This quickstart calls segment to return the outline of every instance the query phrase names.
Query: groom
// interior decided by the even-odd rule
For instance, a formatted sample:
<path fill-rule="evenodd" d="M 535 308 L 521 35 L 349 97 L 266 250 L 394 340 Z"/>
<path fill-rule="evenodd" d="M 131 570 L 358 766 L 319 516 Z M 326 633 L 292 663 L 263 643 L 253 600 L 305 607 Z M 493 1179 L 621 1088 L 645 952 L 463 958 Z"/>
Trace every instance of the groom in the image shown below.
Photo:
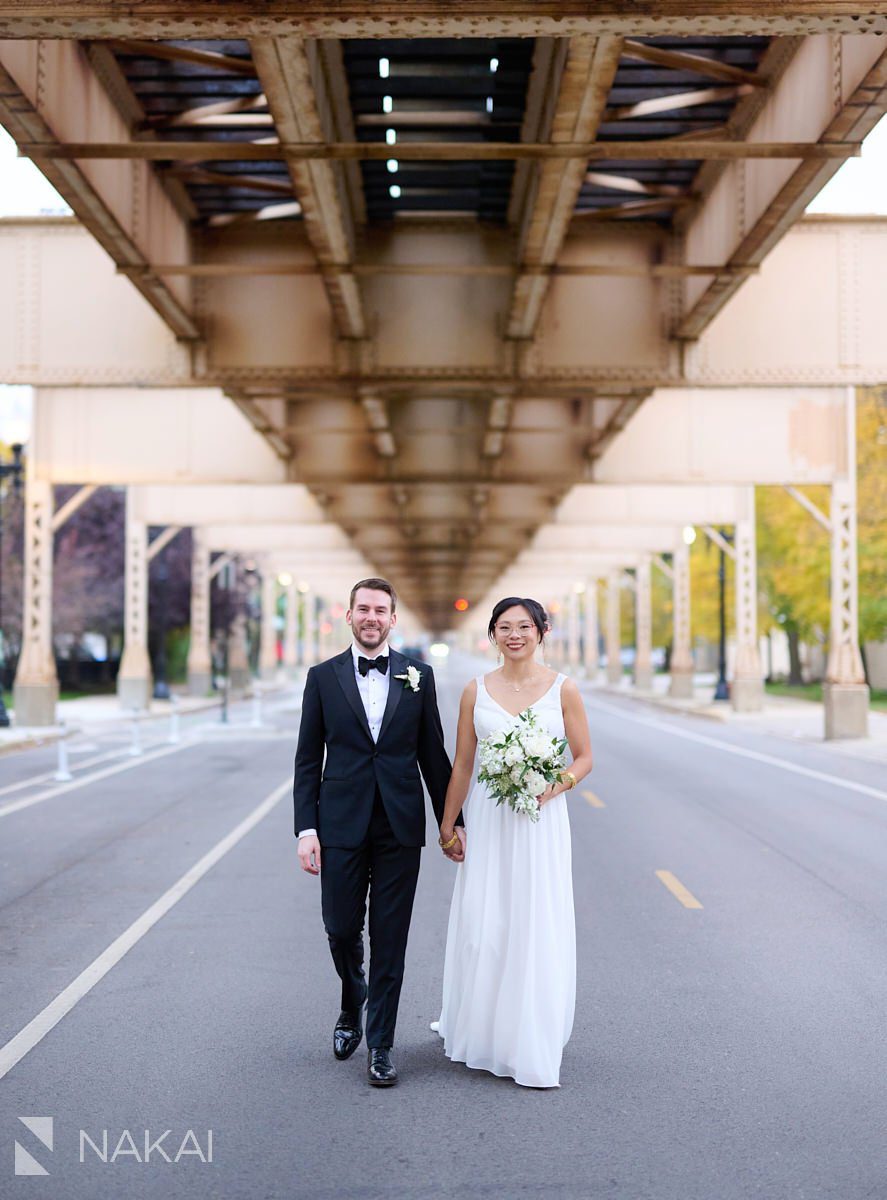
<path fill-rule="evenodd" d="M 388 647 L 388 635 L 396 623 L 396 594 L 386 579 L 367 578 L 354 585 L 346 618 L 352 630 L 353 644 L 346 651 L 310 669 L 305 684 L 294 776 L 295 829 L 302 869 L 321 876 L 322 915 L 335 966 L 342 982 L 342 1009 L 333 1034 L 334 1057 L 346 1060 L 357 1049 L 362 1037 L 362 1012 L 365 1001 L 369 1083 L 378 1087 L 395 1085 L 398 1076 L 390 1058 L 402 981 L 408 933 L 425 831 L 425 811 L 420 769 L 440 825 L 451 767 L 444 745 L 432 670 Z M 369 988 L 365 981 L 363 931 L 368 895 L 370 948 Z M 460 860 L 461 846 L 448 856 Z"/>

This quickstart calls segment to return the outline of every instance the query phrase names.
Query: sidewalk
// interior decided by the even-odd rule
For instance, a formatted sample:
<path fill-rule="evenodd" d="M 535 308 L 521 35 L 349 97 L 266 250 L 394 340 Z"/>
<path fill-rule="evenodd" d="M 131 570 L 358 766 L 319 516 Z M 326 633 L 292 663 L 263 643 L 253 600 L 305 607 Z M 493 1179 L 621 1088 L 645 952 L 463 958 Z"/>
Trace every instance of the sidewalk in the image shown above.
<path fill-rule="evenodd" d="M 821 743 L 836 752 L 857 758 L 887 763 L 887 713 L 871 710 L 868 718 L 869 734 L 867 738 L 824 740 L 824 705 L 820 702 L 765 694 L 763 711 L 753 713 L 736 713 L 728 701 L 714 701 L 715 678 L 711 675 L 696 675 L 693 699 L 679 700 L 668 697 L 669 676 L 664 674 L 654 676 L 652 691 L 641 692 L 634 689 L 629 676 L 624 675 L 620 686 L 603 682 L 603 677 L 584 683 L 596 692 L 617 695 L 661 709 L 690 714 L 751 731 L 789 739 Z"/>
<path fill-rule="evenodd" d="M 56 708 L 58 722 L 55 726 L 35 727 L 21 727 L 14 724 L 7 728 L 0 728 L 0 755 L 31 747 L 53 743 L 61 737 L 86 732 L 93 734 L 130 724 L 132 720 L 132 711 L 121 708 L 117 695 L 104 694 L 59 701 Z M 196 697 L 176 694 L 178 713 L 183 717 L 192 713 L 219 707 L 221 700 L 215 697 Z M 169 720 L 174 708 L 172 700 L 151 700 L 150 709 L 139 714 L 140 722 Z"/>
<path fill-rule="evenodd" d="M 56 742 L 59 738 L 85 732 L 94 735 L 131 725 L 133 712 L 122 708 L 116 694 L 103 694 L 58 701 L 56 708 L 58 724 L 44 727 L 21 727 L 14 724 L 7 728 L 0 728 L 0 756 L 16 751 Z M 221 693 L 199 698 L 173 690 L 179 718 L 199 712 L 221 708 Z M 173 700 L 151 699 L 150 708 L 139 714 L 139 722 L 170 721 L 174 708 Z M 260 684 L 262 695 L 274 694 L 297 685 L 292 681 L 281 678 Z M 232 703 L 254 696 L 255 680 L 251 680 L 249 688 L 242 695 L 231 695 Z M 14 711 L 10 709 L 10 717 L 14 719 Z"/>

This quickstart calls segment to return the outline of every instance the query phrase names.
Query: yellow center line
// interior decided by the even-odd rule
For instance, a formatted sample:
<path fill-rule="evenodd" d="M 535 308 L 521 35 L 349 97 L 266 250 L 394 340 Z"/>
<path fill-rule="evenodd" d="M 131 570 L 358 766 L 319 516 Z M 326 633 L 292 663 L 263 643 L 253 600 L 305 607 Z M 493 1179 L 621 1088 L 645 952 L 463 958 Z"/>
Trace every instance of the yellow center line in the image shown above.
<path fill-rule="evenodd" d="M 671 893 L 687 908 L 700 909 L 704 907 L 677 878 L 672 872 L 665 870 L 657 870 L 655 874 Z"/>
<path fill-rule="evenodd" d="M 583 790 L 582 795 L 592 807 L 598 808 L 602 808 L 606 807 L 605 803 L 593 792 L 589 790 Z"/>

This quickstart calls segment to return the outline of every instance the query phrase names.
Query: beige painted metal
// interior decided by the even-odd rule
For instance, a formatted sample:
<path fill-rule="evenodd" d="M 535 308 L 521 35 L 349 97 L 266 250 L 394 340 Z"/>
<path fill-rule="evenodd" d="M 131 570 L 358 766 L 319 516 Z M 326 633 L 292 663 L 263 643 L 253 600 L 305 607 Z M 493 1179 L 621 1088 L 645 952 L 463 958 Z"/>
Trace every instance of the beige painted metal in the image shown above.
<path fill-rule="evenodd" d="M 198 526 L 225 524 L 282 524 L 291 522 L 293 526 L 324 523 L 327 519 L 316 500 L 302 485 L 286 484 L 249 485 L 184 484 L 180 485 L 144 485 L 134 488 L 134 503 L 141 519 L 151 526 L 173 522 L 183 525 Z"/>
<path fill-rule="evenodd" d="M 339 135 L 343 118 L 350 122 L 350 113 L 334 113 L 337 92 L 328 86 L 320 47 L 298 37 L 255 37 L 249 47 L 281 142 L 322 143 Z M 288 162 L 291 178 L 303 212 L 305 230 L 320 264 L 337 264 L 345 269 L 323 276 L 337 328 L 345 338 L 365 338 L 366 326 L 358 282 L 347 269 L 354 252 L 354 220 L 349 205 L 343 163 L 309 162 L 292 158 Z"/>
<path fill-rule="evenodd" d="M 261 613 L 259 659 L 258 663 L 259 677 L 264 681 L 272 681 L 276 676 L 278 666 L 276 621 L 277 599 L 278 594 L 276 572 L 263 563 L 263 570 L 261 590 Z"/>
<path fill-rule="evenodd" d="M 704 4 L 675 0 L 615 0 L 590 6 L 578 0 L 529 6 L 519 0 L 493 7 L 488 0 L 465 0 L 457 6 L 437 0 L 420 0 L 407 6 L 397 0 L 341 6 L 297 0 L 270 0 L 258 9 L 253 0 L 241 0 L 221 6 L 212 0 L 200 0 L 175 15 L 175 33 L 181 38 L 233 38 L 272 33 L 318 38 L 471 37 L 538 37 L 617 31 L 631 37 L 700 35 L 731 35 L 874 31 L 887 32 L 887 10 L 879 0 L 870 0 L 863 12 L 858 5 L 835 0 L 807 0 L 803 3 L 745 0 L 740 10 L 729 0 L 709 0 Z M 90 38 L 166 38 L 170 36 L 170 8 L 168 0 L 145 0 L 137 6 L 122 6 L 114 0 L 95 0 L 86 8 L 80 0 L 56 0 L 49 11 L 35 4 L 22 5 L 19 0 L 2 0 L 0 7 L 0 36 L 11 38 L 59 36 Z"/>
<path fill-rule="evenodd" d="M 880 37 L 824 34 L 806 38 L 793 51 L 792 57 L 746 134 L 746 141 L 787 140 L 814 141 L 862 140 L 882 116 L 887 92 L 887 51 Z M 684 231 L 684 250 L 687 261 L 720 261 L 728 265 L 758 265 L 840 165 L 838 161 L 806 162 L 747 160 L 726 165 L 713 189 Z M 683 315 L 676 328 L 677 337 L 697 338 L 743 282 L 741 278 L 708 280 L 687 279 L 684 283 Z"/>
<path fill-rule="evenodd" d="M 95 140 L 128 141 L 130 131 L 103 88 L 82 45 L 59 39 L 25 42 L 0 41 L 0 121 L 17 141 L 49 142 Z M 79 160 L 43 162 L 41 169 L 103 248 L 118 265 L 143 266 L 159 259 L 177 261 L 190 259 L 190 232 L 148 162 L 121 163 Z M 146 275 L 136 275 L 133 283 L 178 338 L 196 339 L 199 335 L 191 303 L 192 283 L 187 279 L 164 280 Z"/>
<path fill-rule="evenodd" d="M 190 615 L 190 636 L 187 663 L 188 688 L 191 695 L 205 696 L 210 688 L 212 676 L 212 665 L 210 643 L 210 549 L 204 530 L 199 527 L 192 528 L 192 549 Z"/>
<path fill-rule="evenodd" d="M 763 707 L 764 693 L 763 678 L 764 672 L 760 654 L 757 619 L 758 601 L 756 545 L 755 499 L 754 488 L 743 489 L 745 508 L 735 523 L 734 542 L 736 653 L 730 690 L 731 702 L 734 709 L 741 712 L 758 711 Z"/>
<path fill-rule="evenodd" d="M 75 390 L 64 388 L 35 389 L 32 422 L 40 450 L 37 466 L 41 478 L 57 482 L 112 484 L 210 482 L 243 483 L 285 483 L 286 466 L 228 400 L 214 389 L 136 389 L 112 387 Z"/>
<path fill-rule="evenodd" d="M 847 427 L 848 454 L 845 476 L 832 482 L 830 515 L 831 527 L 831 608 L 829 652 L 823 696 L 825 712 L 825 734 L 826 738 L 863 737 L 867 735 L 869 695 L 859 645 L 858 622 L 858 578 L 855 395 L 848 388 Z"/>
<path fill-rule="evenodd" d="M 150 707 L 152 676 L 148 648 L 148 528 L 146 523 L 139 519 L 128 489 L 126 504 L 125 531 L 124 610 L 124 634 L 123 649 L 117 679 L 117 693 L 122 708 L 143 711 Z"/>
<path fill-rule="evenodd" d="M 652 615 L 651 570 L 652 556 L 644 553 L 639 561 L 635 574 L 635 615 L 636 629 L 634 679 L 634 687 L 645 692 L 652 688 Z"/>
<path fill-rule="evenodd" d="M 386 399 L 404 381 L 424 391 L 436 386 L 486 388 L 507 383 L 519 397 L 554 396 L 578 387 L 623 390 L 688 383 L 720 386 L 867 383 L 887 377 L 887 350 L 876 315 L 886 303 L 887 218 L 805 217 L 787 234 L 696 342 L 685 348 L 669 337 L 673 281 L 643 274 L 634 277 L 566 276 L 552 278 L 533 344 L 516 357 L 499 339 L 499 321 L 510 292 L 508 276 L 439 276 L 432 287 L 423 276 L 369 276 L 363 283 L 375 350 L 359 363 L 342 360 L 320 277 L 219 277 L 201 280 L 201 303 L 207 314 L 207 339 L 199 354 L 189 355 L 81 226 L 67 219 L 0 220 L 0 273 L 9 284 L 0 291 L 0 373 L 6 382 L 41 385 L 134 384 L 218 386 L 265 401 L 316 388 L 352 400 L 355 381 L 381 389 Z M 421 227 L 372 234 L 365 254 L 378 263 L 435 262 L 470 268 L 473 263 L 509 265 L 509 241 L 491 230 Z M 595 263 L 649 272 L 669 251 L 668 241 L 657 228 L 584 229 L 573 221 L 559 260 L 570 266 Z M 311 245 L 298 234 L 267 225 L 233 230 L 205 253 L 210 262 L 238 264 L 313 261 Z M 265 413 L 269 428 L 286 428 L 286 407 Z"/>
<path fill-rule="evenodd" d="M 149 563 L 161 553 L 182 530 L 182 525 L 169 525 L 149 543 L 147 554 L 147 562 Z"/>
<path fill-rule="evenodd" d="M 838 387 L 763 387 L 735 389 L 675 389 L 655 392 L 595 465 L 595 478 L 603 483 L 733 483 L 738 484 L 827 483 L 847 469 L 847 389 Z"/>
<path fill-rule="evenodd" d="M 302 666 L 309 667 L 319 662 L 319 652 L 316 611 L 317 601 L 317 595 L 314 589 L 306 588 L 303 594 L 303 639 L 301 660 Z"/>
<path fill-rule="evenodd" d="M 615 568 L 608 572 L 606 580 L 606 678 L 611 685 L 618 685 L 622 678 L 620 614 L 622 582 L 622 570 Z"/>
<path fill-rule="evenodd" d="M 55 725 L 55 708 L 58 697 L 58 682 L 53 654 L 52 635 L 53 498 L 51 485 L 34 474 L 33 457 L 29 457 L 26 469 L 22 646 L 13 689 L 15 723 L 20 726 Z"/>
<path fill-rule="evenodd" d="M 289 678 L 295 678 L 298 672 L 299 664 L 299 630 L 300 596 L 296 579 L 292 577 L 285 590 L 285 619 L 283 649 L 283 666 Z"/>
<path fill-rule="evenodd" d="M 576 484 L 552 514 L 552 525 L 569 527 L 574 538 L 581 541 L 587 528 L 598 525 L 649 525 L 658 524 L 683 525 L 693 523 L 733 524 L 744 509 L 743 491 L 730 485 L 640 484 L 594 484 Z"/>
<path fill-rule="evenodd" d="M 693 675 L 694 669 L 691 642 L 690 547 L 679 538 L 673 549 L 673 635 L 670 665 L 670 681 L 669 694 L 675 698 L 691 698 L 693 694 Z"/>
<path fill-rule="evenodd" d="M 583 662 L 586 678 L 596 679 L 599 668 L 599 634 L 598 611 L 598 582 L 596 577 L 590 576 L 585 581 L 585 590 L 582 597 L 583 601 Z"/>

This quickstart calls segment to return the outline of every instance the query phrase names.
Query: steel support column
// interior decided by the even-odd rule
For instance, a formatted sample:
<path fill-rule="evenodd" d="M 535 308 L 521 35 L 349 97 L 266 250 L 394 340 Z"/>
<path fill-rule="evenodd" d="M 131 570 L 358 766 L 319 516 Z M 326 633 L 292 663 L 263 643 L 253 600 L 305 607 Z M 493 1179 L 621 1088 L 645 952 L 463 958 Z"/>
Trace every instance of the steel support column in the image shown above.
<path fill-rule="evenodd" d="M 599 670 L 599 633 L 598 610 L 598 586 L 596 578 L 589 578 L 586 583 L 586 589 L 584 594 L 583 653 L 583 660 L 586 678 L 595 680 Z"/>
<path fill-rule="evenodd" d="M 622 677 L 621 652 L 620 600 L 621 592 L 621 568 L 609 571 L 607 579 L 606 614 L 606 641 L 607 663 L 606 673 L 608 683 L 618 685 Z"/>
<path fill-rule="evenodd" d="M 195 696 L 205 696 L 211 688 L 212 668 L 210 642 L 210 551 L 206 535 L 201 527 L 192 527 L 192 548 L 190 622 L 190 638 L 187 665 L 188 691 Z"/>
<path fill-rule="evenodd" d="M 132 488 L 128 488 L 126 502 L 124 605 L 124 644 L 117 681 L 117 693 L 122 707 L 142 711 L 149 708 L 152 688 L 152 677 L 148 646 L 148 529 L 146 523 L 136 517 L 135 498 Z"/>
<path fill-rule="evenodd" d="M 651 555 L 645 554 L 641 558 L 636 569 L 635 604 L 636 622 L 636 640 L 635 651 L 634 684 L 636 688 L 647 691 L 652 688 L 652 642 Z"/>
<path fill-rule="evenodd" d="M 264 681 L 273 681 L 276 675 L 278 663 L 277 652 L 276 618 L 277 596 L 277 581 L 275 572 L 266 566 L 263 570 L 261 594 L 261 616 L 259 662 L 259 677 Z"/>
<path fill-rule="evenodd" d="M 293 678 L 298 674 L 299 662 L 298 631 L 299 623 L 299 594 L 297 585 L 295 581 L 291 581 L 287 586 L 285 608 L 285 623 L 283 649 L 283 665 L 289 678 Z"/>
<path fill-rule="evenodd" d="M 693 698 L 693 663 L 691 645 L 690 556 L 689 547 L 682 540 L 675 548 L 673 556 L 673 636 L 671 660 L 671 675 L 669 693 L 673 698 Z"/>
<path fill-rule="evenodd" d="M 319 660 L 318 655 L 316 610 L 316 596 L 314 590 L 309 588 L 303 595 L 303 619 L 302 664 L 306 668 L 316 664 Z"/>
<path fill-rule="evenodd" d="M 823 693 L 825 712 L 825 738 L 867 737 L 869 694 L 858 642 L 858 585 L 855 456 L 851 448 L 847 480 L 833 482 L 831 492 L 831 612 L 829 657 Z"/>
<path fill-rule="evenodd" d="M 746 496 L 746 514 L 736 521 L 734 541 L 736 630 L 737 644 L 733 679 L 730 685 L 730 695 L 733 708 L 739 712 L 760 711 L 763 706 L 763 670 L 758 643 L 755 500 L 754 487 L 744 489 Z"/>
<path fill-rule="evenodd" d="M 570 591 L 568 597 L 567 626 L 567 662 L 571 673 L 576 674 L 580 661 L 580 631 L 579 594 L 574 586 Z"/>
<path fill-rule="evenodd" d="M 28 463 L 25 488 L 25 523 L 22 645 L 13 690 L 14 717 L 16 726 L 47 726 L 55 724 L 58 683 L 52 645 L 53 486 L 49 482 L 34 478 L 33 456 Z"/>

